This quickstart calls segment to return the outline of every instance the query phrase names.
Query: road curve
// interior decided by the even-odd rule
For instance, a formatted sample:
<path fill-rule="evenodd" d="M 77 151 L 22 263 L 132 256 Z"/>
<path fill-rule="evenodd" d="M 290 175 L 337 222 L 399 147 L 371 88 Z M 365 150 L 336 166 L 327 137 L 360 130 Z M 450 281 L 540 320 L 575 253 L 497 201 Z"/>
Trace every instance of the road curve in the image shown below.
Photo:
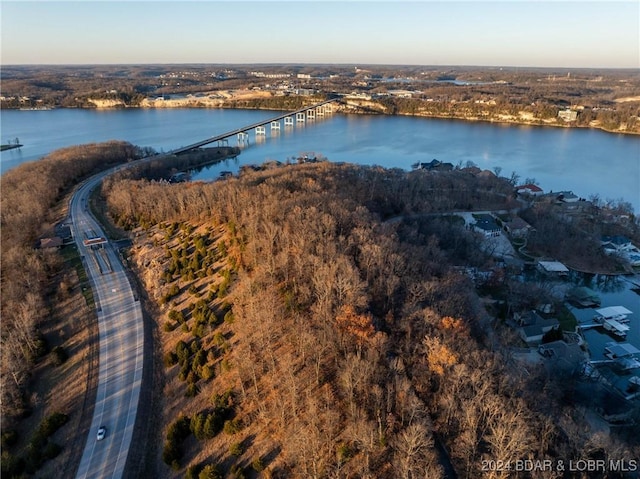
<path fill-rule="evenodd" d="M 77 189 L 70 202 L 69 212 L 72 223 L 72 233 L 92 284 L 99 325 L 99 374 L 97 394 L 92 422 L 76 477 L 77 479 L 94 478 L 121 478 L 124 472 L 136 418 L 142 380 L 144 344 L 142 310 L 139 302 L 134 295 L 120 259 L 109 243 L 103 244 L 104 252 L 97 252 L 85 246 L 83 240 L 88 237 L 105 236 L 101 226 L 89 212 L 88 204 L 91 191 L 108 175 L 117 169 L 111 169 L 90 178 Z M 95 440 L 99 426 L 107 427 L 106 437 L 100 441 Z"/>

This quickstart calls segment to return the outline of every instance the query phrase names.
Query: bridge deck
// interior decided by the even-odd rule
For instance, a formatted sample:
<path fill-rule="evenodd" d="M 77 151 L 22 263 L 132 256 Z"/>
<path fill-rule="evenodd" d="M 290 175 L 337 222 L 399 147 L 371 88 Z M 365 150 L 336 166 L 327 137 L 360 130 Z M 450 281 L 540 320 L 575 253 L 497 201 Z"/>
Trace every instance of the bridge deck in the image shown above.
<path fill-rule="evenodd" d="M 269 124 L 273 121 L 277 121 L 290 116 L 313 109 L 326 104 L 340 100 L 337 98 L 333 98 L 313 105 L 304 107 L 297 110 L 274 117 L 224 133 L 171 151 L 168 154 L 179 154 L 194 149 L 198 148 L 211 143 L 225 139 L 250 130 L 257 127 Z"/>

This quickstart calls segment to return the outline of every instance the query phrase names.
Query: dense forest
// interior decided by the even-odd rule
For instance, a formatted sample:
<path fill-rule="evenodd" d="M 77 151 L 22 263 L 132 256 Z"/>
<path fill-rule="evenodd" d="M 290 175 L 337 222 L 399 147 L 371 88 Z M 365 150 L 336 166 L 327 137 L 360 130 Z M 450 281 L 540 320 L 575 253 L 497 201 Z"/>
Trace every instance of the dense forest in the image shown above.
<path fill-rule="evenodd" d="M 71 244 L 49 248 L 40 248 L 40 238 L 56 238 L 65 219 L 69 194 L 80 181 L 113 165 L 130 162 L 154 154 L 150 148 L 140 148 L 125 142 L 111 141 L 59 149 L 38 161 L 25 163 L 3 174 L 1 180 L 1 245 L 2 327 L 0 336 L 2 359 L 0 373 L 2 432 L 2 474 L 12 478 L 37 472 L 45 476 L 55 470 L 67 476 L 72 474 L 86 435 L 81 423 L 91 411 L 86 402 L 94 400 L 91 394 L 92 380 L 97 378 L 97 346 L 91 332 L 96 326 L 91 287 L 75 245 Z M 129 178 L 148 178 L 165 181 L 175 172 L 193 168 L 239 154 L 235 147 L 203 148 L 187 154 L 159 159 L 154 157 L 130 166 L 120 174 Z"/>
<path fill-rule="evenodd" d="M 53 235 L 52 226 L 54 209 L 69 190 L 82 178 L 118 163 L 136 158 L 140 153 L 136 147 L 124 142 L 111 142 L 62 149 L 37 162 L 25 163 L 3 174 L 1 196 L 2 284 L 2 381 L 2 415 L 14 414 L 25 406 L 21 387 L 26 381 L 31 363 L 39 353 L 37 326 L 47 314 L 44 299 L 48 286 L 47 278 L 61 265 L 54 252 L 36 249 L 38 238 L 45 233 Z"/>
<path fill-rule="evenodd" d="M 508 209 L 513 207 L 512 186 L 506 179 L 472 169 L 447 172 L 404 171 L 320 163 L 243 172 L 241 177 L 210 183 L 171 184 L 112 176 L 101 190 L 116 224 L 136 232 L 130 259 L 144 282 L 155 311 L 156 335 L 165 370 L 152 406 L 158 413 L 156 448 L 150 447 L 147 468 L 148 477 L 346 477 L 452 477 L 514 477 L 512 472 L 494 466 L 517 460 L 628 459 L 640 455 L 638 437 L 624 431 L 610 435 L 592 431 L 584 416 L 589 399 L 574 395 L 575 379 L 530 364 L 525 375 L 502 345 L 499 322 L 489 314 L 470 280 L 456 266 L 488 266 L 494 260 L 479 247 L 478 237 L 445 214 L 454 209 Z M 521 473 L 518 477 L 551 478 L 549 469 Z M 564 477 L 605 477 L 586 471 Z"/>

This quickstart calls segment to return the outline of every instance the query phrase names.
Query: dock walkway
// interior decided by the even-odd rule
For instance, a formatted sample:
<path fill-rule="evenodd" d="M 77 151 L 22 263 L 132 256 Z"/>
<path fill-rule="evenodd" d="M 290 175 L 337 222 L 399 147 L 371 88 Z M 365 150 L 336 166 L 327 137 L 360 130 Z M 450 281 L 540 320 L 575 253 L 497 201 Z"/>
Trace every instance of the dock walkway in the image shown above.
<path fill-rule="evenodd" d="M 19 148 L 23 146 L 24 145 L 17 143 L 19 144 L 4 144 L 0 145 L 0 151 L 4 151 Z"/>

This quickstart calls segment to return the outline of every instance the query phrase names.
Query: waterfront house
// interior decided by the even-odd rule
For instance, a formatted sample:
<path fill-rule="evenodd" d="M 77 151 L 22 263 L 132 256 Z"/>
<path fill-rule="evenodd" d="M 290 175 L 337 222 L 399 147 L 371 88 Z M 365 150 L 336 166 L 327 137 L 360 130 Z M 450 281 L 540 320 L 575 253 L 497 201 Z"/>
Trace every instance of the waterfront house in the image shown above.
<path fill-rule="evenodd" d="M 564 109 L 566 110 L 560 110 L 558 113 L 558 117 L 566 122 L 569 122 L 576 121 L 578 113 L 577 111 L 569 109 Z"/>
<path fill-rule="evenodd" d="M 569 270 L 565 265 L 560 262 L 556 261 L 539 261 L 537 265 L 539 271 L 549 274 L 563 276 L 568 274 Z"/>
<path fill-rule="evenodd" d="M 535 311 L 530 311 L 522 315 L 516 315 L 514 318 L 519 326 L 519 334 L 522 340 L 530 345 L 535 344 L 539 344 L 542 340 L 544 334 L 554 328 L 559 328 L 559 321 L 555 318 L 544 318 Z"/>
<path fill-rule="evenodd" d="M 541 344 L 538 348 L 538 352 L 544 357 L 550 360 L 555 372 L 561 371 L 567 374 L 573 374 L 580 371 L 585 361 L 585 356 L 580 346 L 576 343 L 568 343 L 563 340 L 557 340 L 545 344 Z"/>

